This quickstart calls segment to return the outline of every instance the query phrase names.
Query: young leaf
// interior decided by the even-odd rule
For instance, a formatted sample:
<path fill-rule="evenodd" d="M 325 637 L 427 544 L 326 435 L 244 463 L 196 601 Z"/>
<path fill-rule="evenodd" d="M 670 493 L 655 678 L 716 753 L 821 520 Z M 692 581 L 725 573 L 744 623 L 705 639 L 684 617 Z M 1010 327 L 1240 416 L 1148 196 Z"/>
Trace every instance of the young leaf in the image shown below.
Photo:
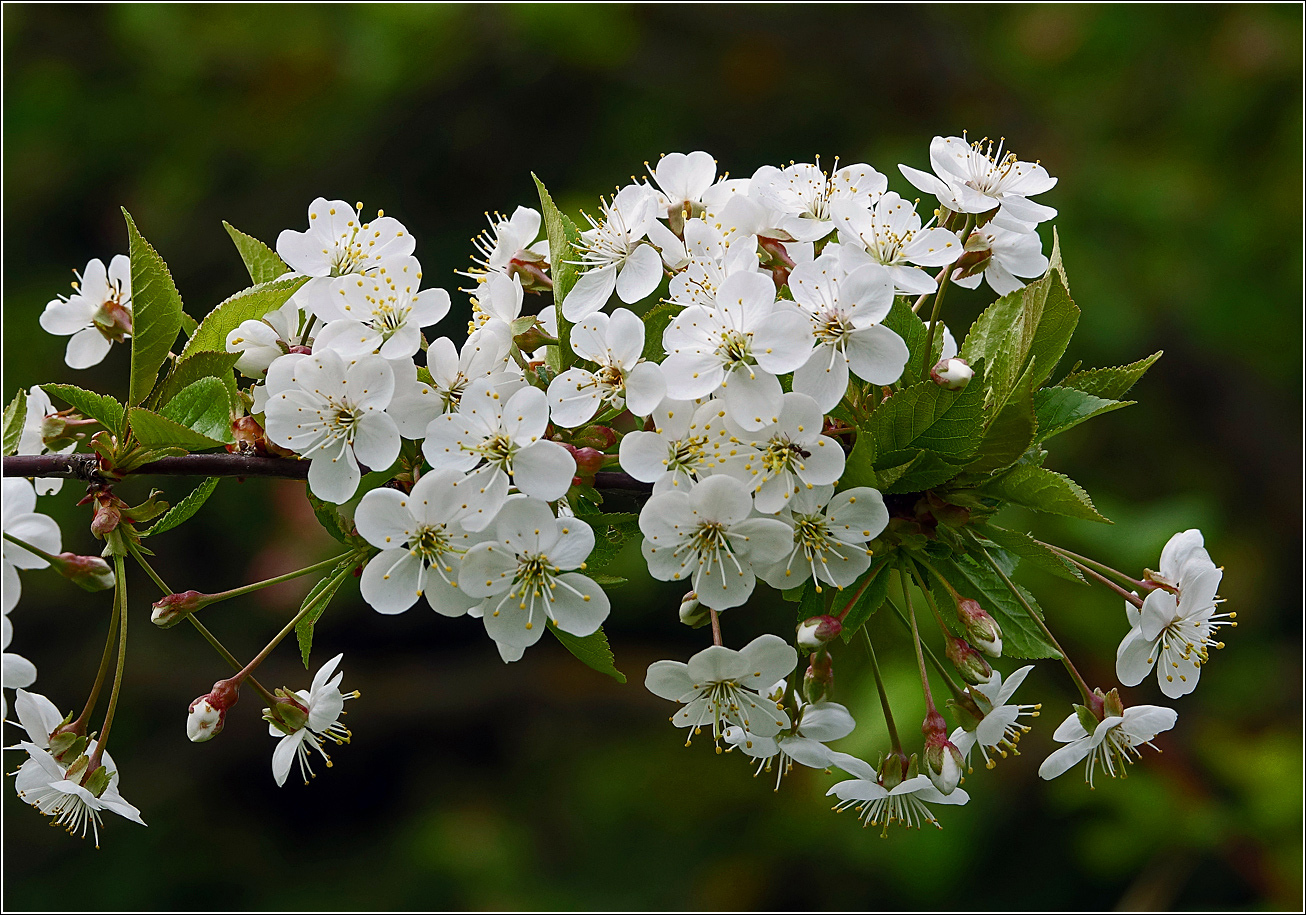
<path fill-rule="evenodd" d="M 128 412 L 131 430 L 138 441 L 147 448 L 179 448 L 189 451 L 199 451 L 223 446 L 223 442 L 209 437 L 193 430 L 183 424 L 143 408 L 135 407 Z"/>
<path fill-rule="evenodd" d="M 358 547 L 366 543 L 362 539 L 352 533 L 352 525 L 346 524 L 339 511 L 338 506 L 323 501 L 314 496 L 311 491 L 305 490 L 306 495 L 315 515 L 322 526 L 332 537 L 341 543 L 353 547 Z"/>
<path fill-rule="evenodd" d="M 128 227 L 131 271 L 132 313 L 131 368 L 128 404 L 133 405 L 142 403 L 154 387 L 159 369 L 164 362 L 181 328 L 182 302 L 165 262 L 157 252 L 140 234 L 131 216 L 124 207 L 123 212 Z"/>
<path fill-rule="evenodd" d="M 212 377 L 221 381 L 232 404 L 236 403 L 237 385 L 231 369 L 241 354 L 221 352 L 199 351 L 178 360 L 155 392 L 147 406 L 153 409 L 172 400 L 182 389 L 203 378 Z"/>
<path fill-rule="evenodd" d="M 801 621 L 815 616 L 820 616 L 826 613 L 825 592 L 828 586 L 818 592 L 815 581 L 810 578 L 803 586 L 798 609 L 798 617 Z"/>
<path fill-rule="evenodd" d="M 854 634 L 882 605 L 887 596 L 891 576 L 888 561 L 882 561 L 873 567 L 850 588 L 844 590 L 843 594 L 856 594 L 869 577 L 869 583 L 853 607 L 844 618 L 842 636 L 845 643 L 850 642 Z M 838 605 L 841 597 L 836 597 L 835 609 L 842 613 L 842 607 Z"/>
<path fill-rule="evenodd" d="M 837 485 L 840 491 L 859 486 L 867 486 L 876 488 L 886 484 L 883 476 L 892 469 L 877 472 L 874 468 L 876 456 L 874 438 L 869 434 L 859 433 L 856 438 L 852 450 L 846 459 L 844 472 Z"/>
<path fill-rule="evenodd" d="M 619 553 L 626 542 L 632 538 L 639 536 L 638 515 L 633 513 L 608 513 L 585 515 L 582 519 L 593 528 L 595 536 L 595 547 L 586 561 L 585 574 L 605 568 Z"/>
<path fill-rule="evenodd" d="M 981 494 L 1001 499 L 1042 512 L 1107 523 L 1112 523 L 1099 513 L 1083 488 L 1066 476 L 1032 464 L 1023 464 L 980 487 Z"/>
<path fill-rule="evenodd" d="M 614 657 L 602 627 L 589 636 L 579 637 L 561 630 L 555 625 L 551 624 L 547 627 L 569 652 L 588 666 L 597 671 L 611 677 L 619 683 L 623 684 L 627 682 L 626 676 L 615 668 Z"/>
<path fill-rule="evenodd" d="M 1058 387 L 1040 389 L 1033 397 L 1038 426 L 1038 434 L 1034 441 L 1042 442 L 1092 418 L 1133 404 L 1135 402 L 1104 399 L 1073 389 Z"/>
<path fill-rule="evenodd" d="M 962 470 L 961 466 L 949 462 L 930 452 L 921 452 L 908 464 L 903 467 L 892 468 L 894 472 L 901 471 L 891 482 L 885 476 L 885 472 L 881 472 L 884 493 L 889 494 L 920 492 L 943 484 L 957 476 Z"/>
<path fill-rule="evenodd" d="M 190 518 L 199 510 L 215 489 L 219 481 L 218 477 L 209 477 L 204 480 L 180 502 L 171 508 L 147 530 L 141 532 L 140 536 L 145 537 L 164 532 L 181 524 Z"/>
<path fill-rule="evenodd" d="M 928 336 L 928 324 L 916 313 L 912 311 L 910 300 L 900 296 L 895 299 L 890 311 L 881 323 L 887 328 L 898 334 L 909 348 L 908 371 L 917 371 L 921 363 L 925 341 Z M 931 350 L 931 358 L 927 361 L 931 367 L 940 360 L 944 337 L 941 329 L 937 328 Z"/>
<path fill-rule="evenodd" d="M 307 607 L 314 606 L 296 623 L 295 631 L 305 669 L 309 669 L 309 658 L 316 624 L 342 584 L 351 575 L 354 568 L 367 560 L 368 553 L 353 553 L 343 559 L 326 574 L 310 591 L 301 605 L 301 612 Z"/>
<path fill-rule="evenodd" d="M 550 273 L 553 284 L 553 296 L 557 322 L 559 346 L 549 348 L 549 355 L 556 358 L 549 366 L 556 374 L 571 366 L 575 360 L 569 344 L 571 324 L 562 315 L 563 302 L 578 278 L 578 267 L 571 262 L 578 259 L 578 254 L 572 246 L 580 240 L 580 232 L 573 222 L 559 211 L 542 181 L 532 173 L 539 194 L 542 215 L 550 248 Z"/>
<path fill-rule="evenodd" d="M 214 377 L 202 377 L 181 390 L 164 405 L 159 412 L 162 416 L 216 441 L 227 443 L 234 441 L 231 430 L 231 407 L 227 391 L 221 380 Z"/>
<path fill-rule="evenodd" d="M 258 320 L 279 308 L 307 281 L 307 277 L 289 276 L 247 288 L 220 303 L 205 317 L 182 351 L 182 359 L 201 351 L 225 352 L 227 335 L 246 320 Z"/>
<path fill-rule="evenodd" d="M 5 409 L 3 419 L 3 455 L 7 456 L 15 454 L 18 448 L 26 418 L 27 408 L 27 391 L 20 387 L 16 393 L 15 397 Z"/>
<path fill-rule="evenodd" d="M 72 385 L 62 384 L 46 384 L 41 386 L 46 392 L 63 400 L 82 414 L 97 421 L 108 430 L 115 433 L 120 432 L 123 426 L 124 410 L 123 405 L 110 396 L 98 394 Z"/>
<path fill-rule="evenodd" d="M 663 302 L 651 308 L 644 316 L 645 336 L 643 359 L 652 362 L 661 362 L 665 357 L 665 351 L 663 347 L 663 335 L 681 309 L 679 305 L 669 302 Z"/>
<path fill-rule="evenodd" d="M 950 391 L 930 381 L 920 382 L 895 393 L 877 407 L 864 427 L 876 442 L 876 468 L 895 466 L 912 457 L 911 451 L 926 450 L 948 459 L 961 460 L 972 455 L 982 439 L 985 391 L 977 376 L 963 391 Z"/>
<path fill-rule="evenodd" d="M 277 254 L 263 242 L 237 229 L 224 220 L 223 225 L 235 244 L 253 284 L 257 285 L 277 278 L 288 272 L 289 268 Z"/>
<path fill-rule="evenodd" d="M 195 331 L 198 327 L 198 321 L 187 313 L 183 311 L 181 315 L 181 326 L 182 330 L 188 339 Z"/>
<path fill-rule="evenodd" d="M 1008 467 L 1020 458 L 1034 441 L 1038 425 L 1035 415 L 1030 379 L 1026 378 L 986 429 L 975 459 L 965 467 L 969 473 L 989 473 Z"/>
<path fill-rule="evenodd" d="M 1002 549 L 1039 568 L 1053 575 L 1082 584 L 1088 583 L 1083 576 L 1074 565 L 1047 547 L 1036 541 L 1029 535 L 1020 531 L 1007 529 L 990 524 L 985 524 L 977 529 L 982 536 Z"/>
<path fill-rule="evenodd" d="M 1164 351 L 1159 351 L 1141 360 L 1124 366 L 1073 371 L 1060 382 L 1060 387 L 1078 390 L 1091 395 L 1107 399 L 1121 399 L 1161 356 Z"/>
<path fill-rule="evenodd" d="M 1003 632 L 1003 656 L 1020 659 L 1052 658 L 1059 657 L 1059 653 L 1047 640 L 1038 626 L 996 573 L 986 565 L 981 565 L 966 557 L 953 560 L 931 556 L 930 563 L 947 577 L 951 585 L 963 596 L 977 601 L 998 623 Z M 1017 584 L 1020 593 L 1041 618 L 1042 613 L 1033 595 Z M 955 619 L 955 612 L 949 612 L 949 600 L 945 597 L 939 605 L 945 619 L 950 623 Z M 947 589 L 931 585 L 931 590 L 937 595 L 947 595 Z M 931 573 L 928 580 L 936 580 Z"/>

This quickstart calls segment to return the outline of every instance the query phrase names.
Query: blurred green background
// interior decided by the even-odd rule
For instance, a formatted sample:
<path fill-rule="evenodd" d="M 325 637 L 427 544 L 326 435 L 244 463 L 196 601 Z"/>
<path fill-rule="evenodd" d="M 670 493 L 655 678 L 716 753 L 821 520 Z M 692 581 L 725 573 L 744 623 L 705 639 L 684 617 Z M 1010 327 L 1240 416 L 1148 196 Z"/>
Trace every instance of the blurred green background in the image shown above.
<path fill-rule="evenodd" d="M 124 908 L 1296 908 L 1301 904 L 1301 8 L 1293 6 L 728 6 L 4 6 L 4 397 L 35 382 L 64 381 L 125 393 L 126 351 L 121 346 L 96 370 L 72 372 L 36 317 L 89 258 L 125 251 L 122 204 L 169 263 L 191 314 L 199 316 L 246 282 L 220 219 L 273 243 L 280 228 L 303 228 L 307 203 L 318 194 L 382 207 L 414 231 L 427 282 L 453 288 L 486 211 L 533 203 L 532 170 L 573 214 L 665 151 L 707 149 L 735 176 L 816 154 L 872 163 L 906 194 L 896 163 L 924 166 L 933 134 L 1003 135 L 1022 158 L 1039 158 L 1061 182 L 1049 195 L 1082 323 L 1066 359 L 1102 366 L 1167 352 L 1133 394 L 1142 402 L 1059 438 L 1048 464 L 1082 482 L 1115 526 L 1011 517 L 1012 523 L 1128 570 L 1152 566 L 1170 533 L 1201 526 L 1239 621 L 1169 732 L 1124 781 L 1038 780 L 1035 771 L 1072 696 L 1059 667 L 1041 664 L 1021 694 L 1045 708 L 1021 755 L 967 779 L 971 805 L 942 810 L 943 829 L 879 837 L 821 797 L 834 778 L 803 770 L 775 793 L 736 754 L 718 759 L 705 739 L 684 750 L 666 704 L 643 691 L 643 668 L 658 657 L 685 658 L 706 642 L 675 622 L 676 590 L 638 577 L 634 550 L 608 628 L 627 686 L 600 678 L 548 641 L 505 667 L 475 620 L 444 620 L 421 608 L 382 619 L 346 589 L 320 625 L 313 666 L 342 650 L 355 739 L 310 786 L 275 787 L 268 768 L 272 747 L 251 692 L 217 741 L 197 747 L 184 739 L 185 705 L 224 672 L 193 632 L 145 625 L 149 581 L 134 578 L 130 668 L 114 744 L 124 795 L 142 808 L 148 830 L 114 819 L 99 851 L 56 830 L 5 789 L 5 908 L 66 908 L 68 887 L 88 887 L 80 906 Z M 176 589 L 216 590 L 310 563 L 332 549 L 306 509 L 301 484 L 226 480 L 195 522 L 154 542 L 160 571 Z M 38 688 L 65 708 L 81 704 L 97 660 L 110 600 L 27 572 L 13 647 L 39 665 Z M 1117 598 L 1030 572 L 1024 576 L 1090 680 L 1108 687 L 1125 621 Z M 215 611 L 210 622 L 239 654 L 251 655 L 288 614 L 304 588 L 291 587 Z M 868 755 L 883 749 L 883 726 L 858 643 L 837 653 L 838 694 L 861 724 L 841 748 Z M 901 631 L 883 614 L 870 624 L 885 649 L 901 727 L 913 736 L 922 705 Z M 792 606 L 761 600 L 724 618 L 728 643 L 788 627 Z M 73 485 L 42 504 L 63 522 L 66 549 L 94 550 Z M 265 665 L 265 681 L 303 688 L 309 678 L 289 645 Z M 986 299 L 955 295 L 947 319 L 960 330 Z M 1150 678 L 1127 701 L 1165 701 Z M 175 501 L 195 480 L 164 483 Z M 454 333 L 467 299 L 455 292 Z"/>

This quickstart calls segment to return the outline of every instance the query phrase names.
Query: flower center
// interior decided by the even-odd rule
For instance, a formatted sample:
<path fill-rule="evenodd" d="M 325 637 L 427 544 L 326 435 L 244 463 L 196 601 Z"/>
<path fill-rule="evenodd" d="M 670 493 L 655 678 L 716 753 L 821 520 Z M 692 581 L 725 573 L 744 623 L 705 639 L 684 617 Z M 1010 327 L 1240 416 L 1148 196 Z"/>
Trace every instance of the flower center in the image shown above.
<path fill-rule="evenodd" d="M 748 365 L 752 361 L 751 350 L 751 335 L 732 328 L 722 331 L 716 353 L 727 367 Z"/>

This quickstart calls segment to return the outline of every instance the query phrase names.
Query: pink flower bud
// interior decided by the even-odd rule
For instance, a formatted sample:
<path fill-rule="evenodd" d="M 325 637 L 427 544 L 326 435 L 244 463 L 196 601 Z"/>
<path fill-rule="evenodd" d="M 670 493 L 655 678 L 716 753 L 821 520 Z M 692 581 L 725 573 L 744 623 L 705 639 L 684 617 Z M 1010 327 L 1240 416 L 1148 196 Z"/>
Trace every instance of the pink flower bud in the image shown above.
<path fill-rule="evenodd" d="M 93 534 L 98 538 L 102 539 L 107 534 L 117 528 L 121 521 L 121 510 L 117 504 L 118 500 L 111 496 L 107 499 L 97 498 L 95 512 L 90 526 Z"/>
<path fill-rule="evenodd" d="M 803 686 L 804 695 L 808 702 L 815 703 L 827 698 L 833 686 L 834 677 L 831 655 L 827 652 L 822 651 L 810 656 L 809 666 L 804 675 Z"/>
<path fill-rule="evenodd" d="M 799 647 L 811 652 L 819 651 L 830 641 L 839 635 L 842 630 L 842 624 L 836 617 L 826 615 L 809 618 L 799 625 L 796 640 Z"/>
<path fill-rule="evenodd" d="M 112 567 L 103 559 L 99 557 L 78 555 L 66 552 L 58 555 L 52 565 L 61 575 L 89 592 L 111 589 L 116 584 Z"/>
<path fill-rule="evenodd" d="M 187 735 L 192 742 L 205 742 L 220 733 L 224 725 L 226 712 L 239 700 L 239 684 L 234 678 L 215 682 L 210 693 L 196 699 L 190 704 L 187 725 Z"/>
<path fill-rule="evenodd" d="M 966 682 L 973 685 L 987 683 L 994 671 L 982 654 L 974 649 L 968 642 L 960 638 L 948 637 L 946 641 L 946 654 Z"/>
<path fill-rule="evenodd" d="M 997 621 L 983 609 L 978 602 L 971 599 L 962 599 L 958 604 L 958 615 L 969 636 L 969 641 L 985 653 L 992 657 L 1000 657 L 1002 652 L 1002 633 Z"/>
<path fill-rule="evenodd" d="M 190 591 L 168 595 L 153 604 L 151 621 L 161 628 L 169 628 L 177 624 L 188 615 L 202 608 L 208 602 L 203 599 L 207 596 L 191 589 Z"/>
<path fill-rule="evenodd" d="M 937 384 L 950 390 L 960 390 L 965 388 L 975 374 L 965 359 L 954 357 L 941 360 L 931 369 L 930 378 Z"/>

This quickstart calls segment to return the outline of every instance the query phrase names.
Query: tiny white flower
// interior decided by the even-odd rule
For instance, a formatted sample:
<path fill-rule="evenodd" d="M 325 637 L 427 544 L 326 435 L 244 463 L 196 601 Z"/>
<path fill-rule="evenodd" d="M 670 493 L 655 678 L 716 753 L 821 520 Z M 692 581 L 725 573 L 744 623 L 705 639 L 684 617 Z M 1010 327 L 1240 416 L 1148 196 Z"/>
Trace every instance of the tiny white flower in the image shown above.
<path fill-rule="evenodd" d="M 501 322 L 492 322 L 471 334 L 460 351 L 448 337 L 441 337 L 432 342 L 427 352 L 427 366 L 434 382 L 434 389 L 440 397 L 443 412 L 450 413 L 456 411 L 468 384 L 477 379 L 500 376 L 506 381 L 510 377 L 505 372 L 512 342 L 510 329 Z"/>
<path fill-rule="evenodd" d="M 519 205 L 509 218 L 497 213 L 492 217 L 486 214 L 491 227 L 472 240 L 480 257 L 473 255 L 474 267 L 464 275 L 479 281 L 487 278 L 487 274 L 512 274 L 523 268 L 533 268 L 541 273 L 548 266 L 549 246 L 547 239 L 536 241 L 540 231 L 542 219 L 538 210 Z"/>
<path fill-rule="evenodd" d="M 643 537 L 642 550 L 652 576 L 663 581 L 691 578 L 700 603 L 717 611 L 744 604 L 755 588 L 754 565 L 763 568 L 775 563 L 791 548 L 792 536 L 789 526 L 779 519 L 752 517 L 753 503 L 745 486 L 732 477 L 721 475 L 708 477 L 688 492 L 677 490 L 653 496 L 640 512 L 639 523 Z"/>
<path fill-rule="evenodd" d="M 51 452 L 44 440 L 46 417 L 55 413 L 52 401 L 40 386 L 32 386 L 28 392 L 24 425 L 20 437 L 17 454 L 26 455 L 39 455 Z M 63 484 L 63 478 L 37 478 L 33 481 L 37 495 L 51 495 L 59 492 Z M 55 453 L 64 454 L 72 453 L 76 447 L 76 441 Z"/>
<path fill-rule="evenodd" d="M 585 270 L 563 301 L 563 316 L 574 323 L 603 308 L 615 290 L 622 302 L 633 305 L 656 290 L 662 276 L 662 259 L 656 249 L 643 241 L 654 225 L 666 229 L 657 222 L 658 197 L 649 187 L 629 185 L 620 190 L 610 203 L 604 203 L 601 221 L 587 217 L 592 227 L 582 232 L 579 246 L 582 253 L 581 264 Z"/>
<path fill-rule="evenodd" d="M 699 480 L 709 475 L 718 465 L 720 454 L 714 443 L 728 433 L 723 423 L 719 422 L 720 403 L 716 401 L 705 403 L 668 399 L 663 400 L 651 414 L 654 429 L 650 431 L 637 430 L 628 433 L 622 438 L 619 449 L 619 462 L 623 470 L 638 480 L 654 484 L 654 495 L 676 489 L 689 489 Z"/>
<path fill-rule="evenodd" d="M 717 290 L 726 277 L 735 272 L 756 273 L 759 268 L 756 237 L 750 236 L 733 239 L 733 243 L 727 243 L 720 229 L 702 219 L 689 219 L 684 225 L 684 238 L 687 254 L 686 266 L 671 279 L 669 289 L 669 301 L 682 306 L 699 305 L 714 307 Z"/>
<path fill-rule="evenodd" d="M 797 241 L 814 242 L 829 235 L 836 227 L 832 222 L 832 205 L 840 200 L 868 207 L 887 189 L 887 178 L 872 167 L 863 163 L 847 166 L 828 176 L 820 167 L 819 160 L 814 164 L 793 164 L 783 170 L 765 165 L 753 174 L 750 195 L 782 215 L 776 227 Z"/>
<path fill-rule="evenodd" d="M 970 753 L 978 747 L 987 768 L 993 768 L 996 762 L 989 753 L 1006 758 L 1008 752 L 1019 753 L 1016 747 L 1022 735 L 1030 730 L 1029 726 L 1018 724 L 1020 717 L 1037 717 L 1042 704 L 1020 704 L 1008 702 L 1034 666 L 1028 665 L 1015 671 L 1004 680 L 1000 672 L 995 670 L 988 682 L 971 688 L 972 695 L 978 691 L 990 707 L 974 730 L 969 731 L 959 727 L 952 732 L 949 739 L 961 753 L 970 771 Z"/>
<path fill-rule="evenodd" d="M 839 589 L 849 586 L 870 566 L 871 555 L 865 544 L 879 535 L 888 524 L 889 515 L 882 496 L 877 490 L 867 487 L 855 487 L 835 495 L 823 508 L 819 503 L 813 508 L 793 506 L 781 516 L 792 526 L 791 546 L 776 562 L 760 571 L 760 577 L 774 588 L 785 590 L 800 586 L 810 577 L 815 579 L 818 593 L 822 582 L 832 584 Z"/>
<path fill-rule="evenodd" d="M 194 743 L 206 742 L 218 734 L 222 729 L 224 722 L 225 712 L 214 705 L 207 695 L 199 698 L 189 707 L 186 728 L 187 738 Z"/>
<path fill-rule="evenodd" d="M 56 298 L 48 303 L 40 318 L 40 326 L 52 335 L 72 335 L 66 347 L 65 362 L 73 369 L 85 369 L 100 363 L 110 350 L 113 342 L 121 342 L 132 333 L 131 281 L 130 260 L 126 255 L 114 255 L 107 269 L 99 258 L 90 260 L 74 287 L 77 291 L 72 296 Z"/>
<path fill-rule="evenodd" d="M 549 421 L 549 405 L 544 391 L 525 385 L 509 396 L 502 394 L 488 378 L 473 381 L 466 389 L 457 412 L 439 416 L 429 424 L 422 451 L 432 466 L 473 472 L 469 478 L 466 497 L 473 510 L 462 522 L 469 531 L 483 530 L 492 520 L 507 495 L 510 482 L 521 492 L 549 502 L 564 496 L 576 471 L 575 459 L 564 447 L 543 437 Z"/>
<path fill-rule="evenodd" d="M 981 237 L 989 253 L 989 258 L 982 272 L 967 276 L 958 276 L 960 269 L 954 272 L 953 282 L 965 288 L 976 288 L 983 278 L 998 295 L 1006 295 L 1023 287 L 1025 283 L 1021 278 L 1039 277 L 1048 270 L 1049 262 L 1041 248 L 1041 240 L 1036 233 L 1019 233 L 990 223 L 976 230 L 972 235 Z"/>
<path fill-rule="evenodd" d="M 400 448 L 400 436 L 393 419 L 384 412 L 394 392 L 394 371 L 382 355 L 365 355 L 347 361 L 335 350 L 324 349 L 311 355 L 286 355 L 275 361 L 268 371 L 268 397 L 265 426 L 268 439 L 311 459 L 308 476 L 309 488 L 319 498 L 338 504 L 352 498 L 360 479 L 359 461 L 373 469 L 384 469 L 394 462 Z"/>
<path fill-rule="evenodd" d="M 487 276 L 474 292 L 472 308 L 472 318 L 469 324 L 469 334 L 496 322 L 511 331 L 511 325 L 521 314 L 524 298 L 524 289 L 519 278 L 496 273 Z"/>
<path fill-rule="evenodd" d="M 258 320 L 246 320 L 229 333 L 225 342 L 226 352 L 241 353 L 234 367 L 248 378 L 263 379 L 273 361 L 285 354 L 302 339 L 304 314 L 292 299 Z"/>
<path fill-rule="evenodd" d="M 0 508 L 0 527 L 5 532 L 48 553 L 57 554 L 61 552 L 61 533 L 57 523 L 53 518 L 35 511 L 37 495 L 32 482 L 22 478 L 7 477 L 2 482 L 2 504 Z M 3 611 L 6 615 L 17 605 L 21 592 L 21 584 L 17 570 L 46 568 L 49 562 L 5 538 L 0 549 L 3 561 Z"/>
<path fill-rule="evenodd" d="M 279 786 L 283 787 L 293 763 L 298 761 L 301 776 L 306 785 L 314 774 L 310 763 L 312 750 L 318 752 L 329 767 L 333 764 L 324 749 L 325 741 L 329 739 L 339 745 L 349 742 L 353 734 L 340 721 L 345 700 L 359 697 L 358 690 L 343 694 L 338 688 L 344 673 L 334 673 L 344 654 L 338 654 L 323 665 L 316 674 L 308 691 L 294 691 L 307 718 L 304 725 L 289 732 L 279 723 L 269 720 L 269 735 L 280 739 L 273 753 L 272 764 L 274 778 Z M 265 719 L 270 713 L 270 709 L 264 709 Z"/>
<path fill-rule="evenodd" d="M 1164 585 L 1148 594 L 1140 611 L 1127 601 L 1126 612 L 1131 629 L 1117 650 L 1116 670 L 1121 683 L 1127 686 L 1138 685 L 1155 666 L 1159 685 L 1164 695 L 1173 699 L 1190 693 L 1196 688 L 1203 664 L 1209 660 L 1209 649 L 1224 646 L 1214 635 L 1219 627 L 1234 625 L 1233 614 L 1215 613 L 1221 600 L 1216 596 L 1223 572 L 1213 563 L 1206 551 L 1200 531 L 1192 529 L 1172 536 L 1161 553 L 1159 574 L 1149 573 L 1150 577 Z"/>
<path fill-rule="evenodd" d="M 457 470 L 437 469 L 422 476 L 408 494 L 389 488 L 372 489 L 363 497 L 354 516 L 359 535 L 382 551 L 371 559 L 361 575 L 360 587 L 363 598 L 378 612 L 389 614 L 404 612 L 423 595 L 434 611 L 450 617 L 461 616 L 478 601 L 458 588 L 458 575 L 464 553 L 480 539 L 464 529 L 460 520 L 470 512 L 465 504 L 465 490 L 458 488 L 467 478 Z"/>
<path fill-rule="evenodd" d="M 418 291 L 422 269 L 414 257 L 390 259 L 369 276 L 358 275 L 339 279 L 332 283 L 329 293 L 318 302 L 317 316 L 327 323 L 314 346 L 327 345 L 348 357 L 377 353 L 390 360 L 412 357 L 421 346 L 421 328 L 435 324 L 447 314 L 451 306 L 449 294 L 444 289 L 434 288 Z"/>
<path fill-rule="evenodd" d="M 773 759 L 779 757 L 775 785 L 777 791 L 783 777 L 789 774 L 795 762 L 811 768 L 824 769 L 834 764 L 834 752 L 824 744 L 847 736 L 855 729 L 855 721 L 845 707 L 837 703 L 825 701 L 806 703 L 796 695 L 798 713 L 791 727 L 778 733 L 773 737 L 760 737 L 737 726 L 728 727 L 724 735 L 727 742 L 759 762 L 755 775 L 771 771 Z M 781 680 L 772 689 L 768 696 L 782 699 L 788 684 Z"/>
<path fill-rule="evenodd" d="M 563 631 L 581 637 L 595 633 L 609 614 L 610 602 L 601 587 L 580 572 L 595 543 L 593 529 L 576 517 L 555 517 L 544 501 L 520 496 L 511 498 L 495 518 L 495 538 L 471 547 L 463 559 L 459 585 L 471 598 L 483 599 L 474 615 L 479 615 L 505 662 L 519 660 L 525 649 L 539 641 L 549 621 Z"/>
<path fill-rule="evenodd" d="M 877 199 L 871 209 L 852 201 L 835 201 L 831 206 L 832 216 L 839 229 L 840 242 L 860 245 L 867 250 L 872 259 L 886 268 L 896 290 L 906 294 L 917 295 L 934 292 L 937 288 L 936 280 L 920 267 L 942 267 L 955 261 L 962 253 L 962 243 L 953 232 L 937 227 L 924 228 L 914 206 L 893 192 L 887 192 Z"/>
<path fill-rule="evenodd" d="M 1020 161 L 1010 151 L 1004 155 L 1001 141 L 995 150 L 992 142 L 986 139 L 971 144 L 963 137 L 936 137 L 931 141 L 930 158 L 934 175 L 903 165 L 899 166 L 904 176 L 919 189 L 935 196 L 944 207 L 962 213 L 986 213 L 1000 206 L 1000 211 L 993 219 L 993 224 L 1018 232 L 1031 232 L 1037 224 L 1056 216 L 1057 210 L 1027 199 L 1051 189 L 1058 182 L 1040 164 Z"/>
<path fill-rule="evenodd" d="M 641 319 L 628 309 L 618 308 L 610 315 L 600 312 L 588 316 L 571 330 L 571 346 L 576 354 L 598 366 L 597 373 L 581 368 L 571 368 L 556 377 L 550 384 L 547 392 L 553 421 L 562 427 L 576 427 L 590 420 L 603 404 L 615 409 L 628 408 L 635 416 L 648 416 L 664 399 L 666 385 L 660 365 L 643 360 L 644 325 Z"/>
<path fill-rule="evenodd" d="M 1160 706 L 1146 705 L 1121 709 L 1117 698 L 1114 710 L 1108 698 L 1107 717 L 1097 721 L 1084 706 L 1076 706 L 1076 711 L 1069 715 L 1054 732 L 1053 739 L 1066 745 L 1055 750 L 1040 766 L 1039 775 L 1045 779 L 1054 779 L 1081 761 L 1087 759 L 1085 780 L 1092 787 L 1096 768 L 1100 763 L 1110 777 L 1126 776 L 1125 766 L 1142 757 L 1140 746 L 1152 746 L 1151 742 L 1156 735 L 1173 727 L 1178 716 L 1174 710 Z"/>
<path fill-rule="evenodd" d="M 692 728 L 685 745 L 704 725 L 711 724 L 713 740 L 721 753 L 719 742 L 729 725 L 737 726 L 755 737 L 771 738 L 790 726 L 789 716 L 770 696 L 760 693 L 791 673 L 797 664 L 797 651 L 776 635 L 764 634 L 737 651 L 715 644 L 697 653 L 686 663 L 668 660 L 658 661 L 649 666 L 644 685 L 655 695 L 684 705 L 670 720 L 678 727 Z"/>
<path fill-rule="evenodd" d="M 847 754 L 836 753 L 834 763 L 856 777 L 835 784 L 827 792 L 827 796 L 834 795 L 841 801 L 833 808 L 837 812 L 855 806 L 865 826 L 883 826 L 882 835 L 887 835 L 889 824 L 898 823 L 908 828 L 922 828 L 927 822 L 942 828 L 927 804 L 965 805 L 969 799 L 967 792 L 959 788 L 946 795 L 940 792 L 925 774 L 903 779 L 891 788 L 885 786 L 885 779 L 868 764 Z"/>

